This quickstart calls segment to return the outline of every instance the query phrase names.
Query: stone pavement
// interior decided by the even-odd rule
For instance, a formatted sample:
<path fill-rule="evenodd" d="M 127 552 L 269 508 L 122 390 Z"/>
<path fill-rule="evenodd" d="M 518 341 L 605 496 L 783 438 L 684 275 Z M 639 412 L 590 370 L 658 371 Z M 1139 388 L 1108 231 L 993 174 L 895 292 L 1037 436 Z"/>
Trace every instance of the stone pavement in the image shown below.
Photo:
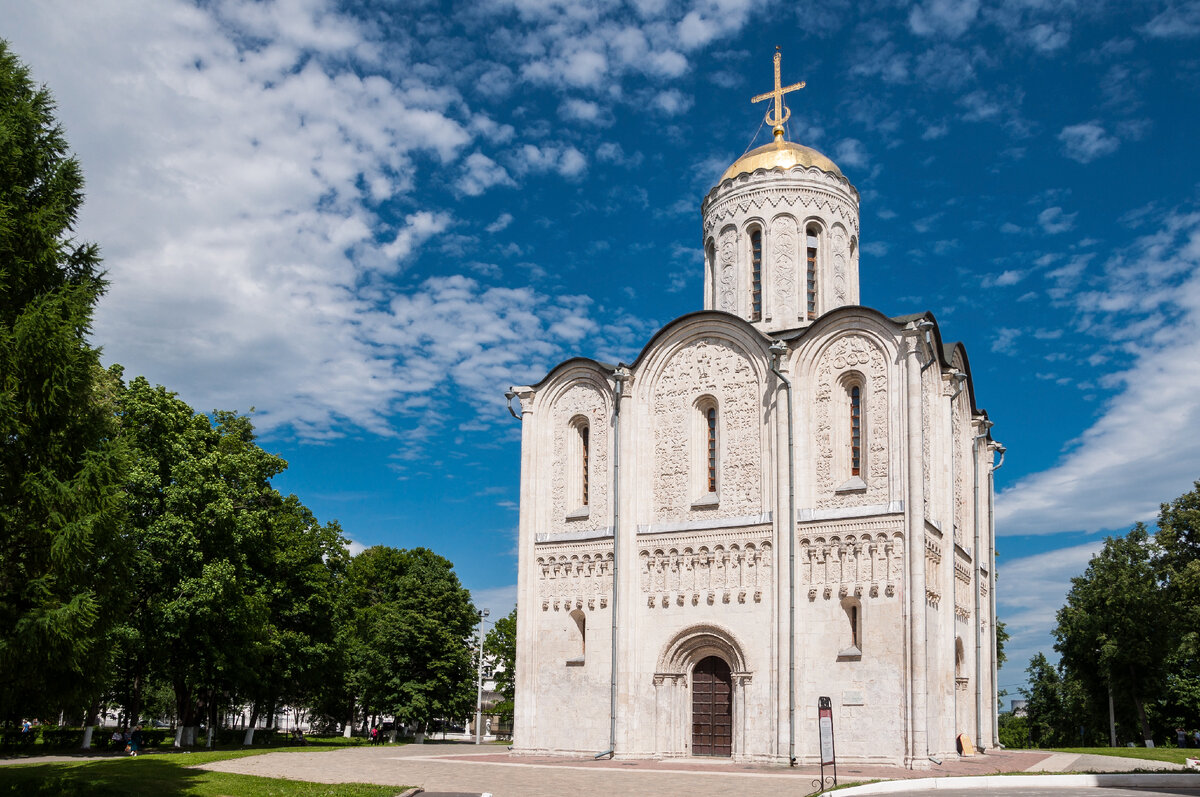
<path fill-rule="evenodd" d="M 497 797 L 587 797 L 593 795 L 654 795 L 661 797 L 691 797 L 708 794 L 735 794 L 741 797 L 780 797 L 781 793 L 803 795 L 815 791 L 820 767 L 783 768 L 777 766 L 720 762 L 701 759 L 679 759 L 668 761 L 596 761 L 589 758 L 530 757 L 512 756 L 493 747 L 476 748 L 472 745 L 409 745 L 401 747 L 358 747 L 326 752 L 285 752 L 203 764 L 205 769 L 330 783 L 361 782 L 400 786 L 419 786 L 431 793 L 489 793 Z M 983 775 L 1001 772 L 1078 770 L 1096 766 L 1089 758 L 1101 759 L 1104 770 L 1143 768 L 1179 768 L 1175 765 L 1110 757 L 1079 756 L 1028 751 L 1001 751 L 918 770 L 876 765 L 845 765 L 838 768 L 839 782 L 960 775 Z"/>

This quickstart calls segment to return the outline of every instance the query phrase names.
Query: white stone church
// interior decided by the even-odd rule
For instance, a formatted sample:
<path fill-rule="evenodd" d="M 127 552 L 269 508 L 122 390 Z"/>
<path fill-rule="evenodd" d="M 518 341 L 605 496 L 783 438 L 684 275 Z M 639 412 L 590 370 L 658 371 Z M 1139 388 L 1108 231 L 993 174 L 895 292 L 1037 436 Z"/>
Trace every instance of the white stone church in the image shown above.
<path fill-rule="evenodd" d="M 982 749 L 997 747 L 992 472 L 1002 454 L 976 396 L 964 347 L 947 341 L 929 312 L 893 317 L 859 304 L 859 193 L 835 163 L 817 151 L 783 139 L 784 107 L 777 58 L 772 143 L 749 152 L 730 166 L 702 202 L 705 309 L 678 318 L 655 334 L 632 364 L 615 366 L 580 357 L 561 363 L 536 385 L 512 388 L 509 404 L 522 421 L 514 751 L 530 754 L 613 755 L 618 758 L 729 757 L 736 761 L 819 763 L 818 697 L 831 698 L 838 761 L 885 762 L 920 768 L 959 755 L 960 734 Z"/>

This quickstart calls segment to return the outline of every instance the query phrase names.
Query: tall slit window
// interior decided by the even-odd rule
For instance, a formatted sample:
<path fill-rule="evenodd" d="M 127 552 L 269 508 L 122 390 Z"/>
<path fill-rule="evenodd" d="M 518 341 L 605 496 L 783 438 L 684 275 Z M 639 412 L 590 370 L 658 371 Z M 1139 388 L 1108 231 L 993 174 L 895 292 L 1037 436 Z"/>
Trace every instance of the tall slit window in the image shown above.
<path fill-rule="evenodd" d="M 861 405 L 861 388 L 857 385 L 853 385 L 850 389 L 849 397 L 850 405 L 850 453 L 851 475 L 858 476 L 861 472 L 861 436 L 862 428 Z"/>
<path fill-rule="evenodd" d="M 806 316 L 809 321 L 815 319 L 817 314 L 817 270 L 818 234 L 817 228 L 810 226 L 807 230 L 806 238 L 807 242 L 807 264 L 806 287 L 807 305 Z"/>
<path fill-rule="evenodd" d="M 589 458 L 590 451 L 589 444 L 590 440 L 589 435 L 590 434 L 588 425 L 583 425 L 579 427 L 581 447 L 581 475 L 582 505 L 587 506 L 589 502 Z"/>
<path fill-rule="evenodd" d="M 706 412 L 707 446 L 707 493 L 716 493 L 717 489 L 717 421 L 716 408 L 710 406 Z"/>
<path fill-rule="evenodd" d="M 751 248 L 751 321 L 760 321 L 762 317 L 762 233 L 760 229 L 756 229 L 751 232 L 750 238 Z"/>

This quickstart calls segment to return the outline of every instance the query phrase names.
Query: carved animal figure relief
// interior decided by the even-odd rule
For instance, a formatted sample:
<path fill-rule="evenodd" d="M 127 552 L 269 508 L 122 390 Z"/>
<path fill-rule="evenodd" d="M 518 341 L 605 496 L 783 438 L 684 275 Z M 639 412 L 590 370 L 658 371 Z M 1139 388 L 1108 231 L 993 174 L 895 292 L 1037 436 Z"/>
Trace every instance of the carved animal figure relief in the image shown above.
<path fill-rule="evenodd" d="M 566 520 L 567 513 L 577 510 L 578 506 L 567 506 L 568 490 L 566 480 L 575 470 L 567 460 L 569 447 L 567 436 L 579 432 L 571 426 L 571 421 L 579 416 L 587 418 L 589 429 L 589 517 L 593 519 L 605 518 L 607 511 L 606 501 L 608 438 L 607 406 L 604 398 L 593 383 L 581 381 L 566 390 L 553 406 L 554 428 L 554 466 L 551 472 L 552 513 L 551 531 L 558 532 L 579 528 Z"/>
<path fill-rule="evenodd" d="M 822 353 L 818 362 L 814 402 L 814 419 L 817 454 L 816 463 L 817 507 L 828 508 L 869 505 L 887 502 L 888 450 L 887 372 L 884 354 L 874 341 L 862 335 L 846 335 L 839 338 Z M 867 490 L 838 495 L 834 491 L 848 474 L 835 473 L 834 419 L 841 417 L 833 408 L 833 400 L 842 400 L 844 392 L 838 384 L 839 377 L 850 370 L 862 374 L 865 384 L 866 472 L 863 476 Z"/>
<path fill-rule="evenodd" d="M 702 496 L 693 493 L 693 471 L 704 459 L 695 455 L 700 441 L 692 439 L 695 402 L 703 396 L 712 396 L 717 404 L 719 450 L 718 465 L 718 506 L 703 509 L 706 518 L 742 516 L 762 512 L 762 462 L 759 408 L 761 389 L 754 369 L 744 352 L 724 339 L 707 337 L 692 341 L 675 352 L 663 370 L 655 386 L 652 402 L 654 422 L 653 450 L 654 464 L 653 503 L 655 523 L 689 520 L 693 502 Z"/>

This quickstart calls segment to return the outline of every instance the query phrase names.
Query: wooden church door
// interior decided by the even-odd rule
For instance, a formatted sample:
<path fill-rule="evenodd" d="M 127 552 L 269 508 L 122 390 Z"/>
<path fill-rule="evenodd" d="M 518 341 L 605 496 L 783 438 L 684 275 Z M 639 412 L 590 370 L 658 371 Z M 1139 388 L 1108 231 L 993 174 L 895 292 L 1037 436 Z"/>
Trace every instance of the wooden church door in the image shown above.
<path fill-rule="evenodd" d="M 710 656 L 697 663 L 692 676 L 692 755 L 730 756 L 732 745 L 732 681 L 729 666 L 721 658 Z"/>

